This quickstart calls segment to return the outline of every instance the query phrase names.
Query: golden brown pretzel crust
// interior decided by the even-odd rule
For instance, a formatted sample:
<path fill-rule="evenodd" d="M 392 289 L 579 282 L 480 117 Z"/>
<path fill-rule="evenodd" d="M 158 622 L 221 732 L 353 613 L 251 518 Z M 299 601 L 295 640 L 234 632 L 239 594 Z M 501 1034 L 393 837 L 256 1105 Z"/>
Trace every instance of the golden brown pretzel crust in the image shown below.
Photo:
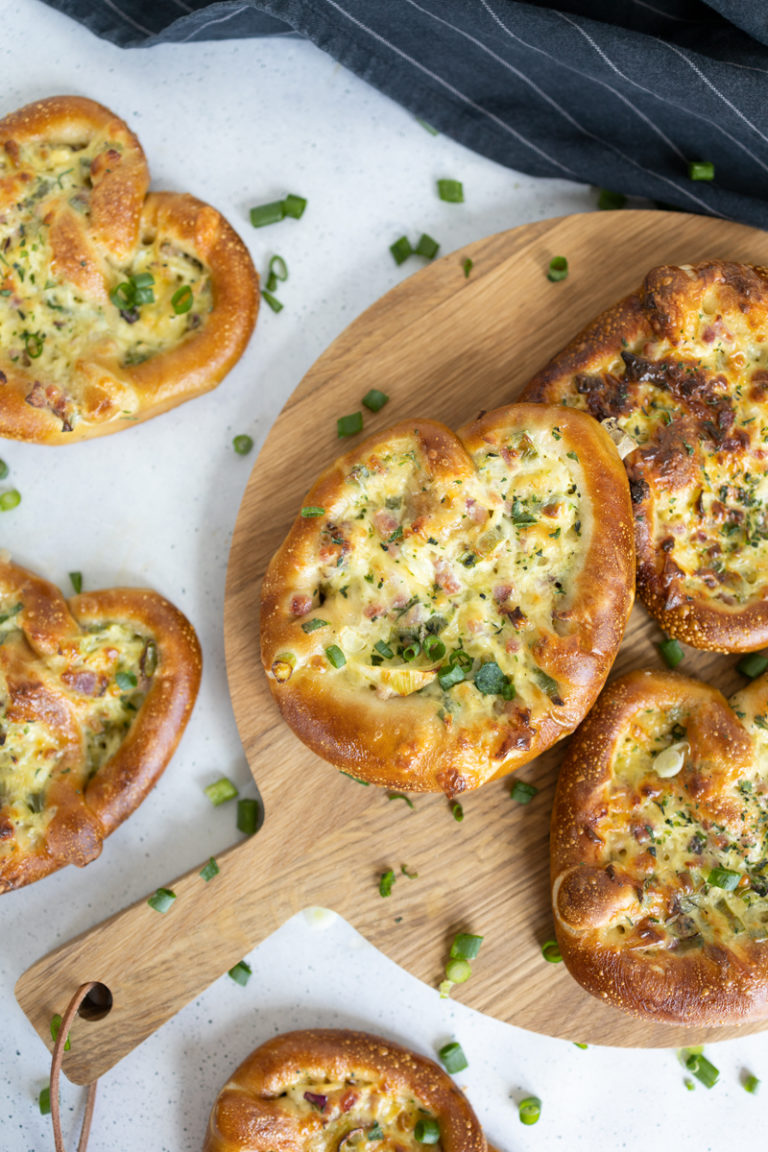
<path fill-rule="evenodd" d="M 755 682 L 728 703 L 715 688 L 671 672 L 636 671 L 609 684 L 572 741 L 559 775 L 552 817 L 551 872 L 556 933 L 564 961 L 575 979 L 594 995 L 630 1013 L 662 1021 L 702 1026 L 744 1022 L 768 1015 L 768 878 L 762 876 L 766 858 L 768 731 L 768 677 Z M 656 757 L 669 746 L 678 771 L 668 777 L 655 771 Z"/>
<path fill-rule="evenodd" d="M 0 805 L 0 892 L 20 887 L 72 862 L 82 867 L 100 853 L 103 840 L 140 804 L 168 764 L 189 718 L 201 677 L 201 654 L 196 635 L 186 618 L 160 595 L 148 589 L 120 588 L 79 594 L 66 601 L 54 585 L 0 557 L 0 768 L 4 780 Z"/>
<path fill-rule="evenodd" d="M 102 105 L 80 97 L 64 96 L 41 100 L 0 120 L 0 211 L 6 210 L 0 233 L 4 256 L 0 313 L 0 436 L 49 444 L 68 443 L 113 432 L 153 416 L 214 387 L 241 357 L 253 328 L 258 308 L 258 279 L 245 246 L 224 218 L 213 208 L 184 193 L 147 193 L 149 174 L 139 141 L 122 121 Z M 154 301 L 121 309 L 109 298 L 116 288 L 141 273 L 152 277 Z"/>
<path fill-rule="evenodd" d="M 599 316 L 535 376 L 523 393 L 523 399 L 582 407 L 601 420 L 611 416 L 640 446 L 625 459 L 635 510 L 638 594 L 668 633 L 704 650 L 747 651 L 768 645 L 768 492 L 765 433 L 768 419 L 768 272 L 762 268 L 715 260 L 693 267 L 659 267 L 648 273 L 640 289 Z"/>
<path fill-rule="evenodd" d="M 442 425 L 424 420 L 402 422 L 341 457 L 319 478 L 303 505 L 323 514 L 298 517 L 267 571 L 262 592 L 262 658 L 273 694 L 288 724 L 312 750 L 338 767 L 376 784 L 414 791 L 441 791 L 453 796 L 523 765 L 576 727 L 600 691 L 618 647 L 632 602 L 631 506 L 623 469 L 608 435 L 583 413 L 515 404 L 488 414 L 455 434 Z M 446 687 L 441 677 L 460 649 L 468 662 L 465 676 Z M 334 668 L 328 650 L 343 652 L 344 666 Z M 412 639 L 420 649 L 411 661 L 402 651 Z"/>
<path fill-rule="evenodd" d="M 304 1152 L 309 1147 L 348 1148 L 343 1137 L 371 1129 L 376 1117 L 369 1109 L 369 1093 L 378 1095 L 383 1102 L 413 1100 L 439 1123 L 442 1152 L 491 1152 L 470 1104 L 439 1065 L 388 1040 L 363 1032 L 318 1029 L 285 1033 L 265 1043 L 247 1057 L 220 1092 L 210 1117 L 203 1152 Z M 304 1103 L 302 1090 L 309 1081 L 315 1082 L 315 1093 L 327 1092 L 326 1104 L 322 1110 Z M 412 1128 L 405 1127 L 396 1131 L 409 1150 L 413 1147 Z M 298 1107 L 286 1098 L 292 1090 L 298 1098 Z M 320 1143 L 325 1128 L 329 1143 Z M 374 1146 L 396 1147 L 388 1141 Z M 402 1108 L 404 1118 L 413 1109 Z M 384 1128 L 385 1136 L 396 1130 Z"/>

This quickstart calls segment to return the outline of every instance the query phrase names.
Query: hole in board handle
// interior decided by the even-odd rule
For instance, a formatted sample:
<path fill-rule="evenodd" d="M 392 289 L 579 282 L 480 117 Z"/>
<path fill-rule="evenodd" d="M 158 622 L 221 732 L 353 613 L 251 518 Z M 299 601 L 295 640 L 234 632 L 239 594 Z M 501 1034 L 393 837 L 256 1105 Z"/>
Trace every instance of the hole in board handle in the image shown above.
<path fill-rule="evenodd" d="M 113 999 L 110 989 L 102 983 L 95 983 L 83 1000 L 78 1009 L 78 1015 L 89 1021 L 97 1021 L 106 1017 L 112 1009 Z"/>

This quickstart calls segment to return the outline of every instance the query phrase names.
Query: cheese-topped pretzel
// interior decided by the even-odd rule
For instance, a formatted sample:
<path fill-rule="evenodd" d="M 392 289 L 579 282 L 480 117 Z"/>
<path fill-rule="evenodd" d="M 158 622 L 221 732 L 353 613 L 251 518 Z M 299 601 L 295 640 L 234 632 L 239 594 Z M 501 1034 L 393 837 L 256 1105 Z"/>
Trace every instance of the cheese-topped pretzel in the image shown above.
<path fill-rule="evenodd" d="M 517 404 L 488 414 L 455 434 L 441 424 L 424 420 L 404 421 L 343 456 L 320 477 L 267 572 L 262 591 L 262 658 L 273 694 L 287 722 L 305 743 L 336 766 L 374 783 L 414 791 L 441 791 L 454 795 L 521 766 L 576 727 L 600 690 L 620 642 L 634 594 L 630 496 L 619 457 L 606 432 L 582 413 Z"/>
<path fill-rule="evenodd" d="M 441 1152 L 491 1152 L 471 1105 L 439 1065 L 392 1042 L 367 1033 L 339 1030 L 314 1030 L 285 1033 L 263 1044 L 247 1057 L 220 1092 L 212 1111 L 203 1152 L 361 1152 L 364 1148 L 384 1152 L 420 1152 L 427 1144 Z"/>
<path fill-rule="evenodd" d="M 535 376 L 522 395 L 527 400 L 581 407 L 600 420 L 611 418 L 639 446 L 625 457 L 635 511 L 638 594 L 668 633 L 704 650 L 745 651 L 768 645 L 768 284 L 768 270 L 717 260 L 695 266 L 664 266 L 651 270 L 640 289 L 601 315 Z"/>
<path fill-rule="evenodd" d="M 169 762 L 188 720 L 199 685 L 202 661 L 197 637 L 187 619 L 160 595 L 148 589 L 122 588 L 82 593 L 66 601 L 56 587 L 0 556 L 0 892 L 23 886 L 69 863 L 84 865 L 99 855 L 103 840 L 140 804 Z"/>
<path fill-rule="evenodd" d="M 761 677 L 727 701 L 715 688 L 671 672 L 634 672 L 611 683 L 573 739 L 559 776 L 552 818 L 551 863 L 556 934 L 568 969 L 589 992 L 627 1011 L 653 1019 L 699 1025 L 737 1023 L 768 1015 L 768 676 Z"/>
<path fill-rule="evenodd" d="M 67 443 L 113 432 L 164 411 L 215 386 L 241 356 L 254 325 L 258 302 L 258 282 L 248 251 L 224 218 L 213 208 L 186 194 L 148 193 L 149 175 L 141 145 L 125 123 L 103 106 L 81 97 L 61 96 L 33 103 L 0 120 L 0 436 L 44 443 Z"/>

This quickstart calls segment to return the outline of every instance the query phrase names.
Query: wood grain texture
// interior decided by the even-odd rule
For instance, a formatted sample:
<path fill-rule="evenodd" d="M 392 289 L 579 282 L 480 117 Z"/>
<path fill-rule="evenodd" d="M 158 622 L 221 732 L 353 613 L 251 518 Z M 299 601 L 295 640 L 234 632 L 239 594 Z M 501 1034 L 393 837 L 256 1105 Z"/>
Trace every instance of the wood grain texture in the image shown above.
<path fill-rule="evenodd" d="M 460 929 L 486 936 L 471 979 L 453 994 L 476 1009 L 531 1030 L 582 1042 L 627 1046 L 678 1046 L 729 1038 L 766 1026 L 700 1030 L 655 1024 L 628 1016 L 585 993 L 561 966 L 545 963 L 539 947 L 553 935 L 548 882 L 548 823 L 561 745 L 519 771 L 540 790 L 528 807 L 510 799 L 511 776 L 463 798 L 464 821 L 457 823 L 443 796 L 414 796 L 414 808 L 346 778 L 304 748 L 278 716 L 259 662 L 258 605 L 260 578 L 317 473 L 351 443 L 336 438 L 336 417 L 361 409 L 360 399 L 372 386 L 387 392 L 391 401 L 377 416 L 364 412 L 367 434 L 409 415 L 431 417 L 456 427 L 485 410 L 513 400 L 532 374 L 595 314 L 632 289 L 655 263 L 696 262 L 714 257 L 768 263 L 768 235 L 738 225 L 675 213 L 614 211 L 543 221 L 481 240 L 429 266 L 405 281 L 355 321 L 314 365 L 287 403 L 254 465 L 234 532 L 226 589 L 225 640 L 233 706 L 244 747 L 265 804 L 266 821 L 259 835 L 222 856 L 216 885 L 202 883 L 195 870 L 173 885 L 179 899 L 164 917 L 141 902 L 40 960 L 19 979 L 16 996 L 42 1038 L 50 1045 L 49 1021 L 85 979 L 100 979 L 113 991 L 114 1009 L 100 1022 L 77 1021 L 63 1068 L 69 1078 L 81 1084 L 104 1072 L 297 910 L 315 904 L 334 909 L 391 958 L 433 987 L 440 981 L 452 937 Z M 613 673 L 660 665 L 657 626 L 636 606 Z M 713 682 L 728 694 L 743 683 L 730 658 L 687 650 L 683 670 Z M 545 276 L 549 261 L 560 254 L 569 258 L 569 279 L 552 285 Z M 378 895 L 378 877 L 389 867 L 399 874 L 389 899 Z M 419 873 L 413 881 L 399 872 L 402 864 Z M 468 279 L 461 264 L 467 256 L 474 262 Z"/>

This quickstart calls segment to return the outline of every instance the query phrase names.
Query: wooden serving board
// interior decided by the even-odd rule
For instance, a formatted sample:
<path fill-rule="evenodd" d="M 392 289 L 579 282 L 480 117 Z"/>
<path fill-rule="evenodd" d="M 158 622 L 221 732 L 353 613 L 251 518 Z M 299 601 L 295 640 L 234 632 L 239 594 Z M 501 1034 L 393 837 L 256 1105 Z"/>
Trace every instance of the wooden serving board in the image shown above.
<path fill-rule="evenodd" d="M 709 218 L 647 211 L 584 214 L 532 224 L 482 240 L 443 258 L 407 279 L 354 322 L 313 366 L 284 408 L 257 459 L 238 516 L 230 556 L 226 591 L 225 636 L 230 686 L 238 728 L 265 807 L 265 824 L 259 834 L 220 857 L 221 883 L 205 885 L 194 870 L 172 885 L 179 897 L 169 915 L 159 916 L 143 901 L 40 960 L 16 985 L 20 1004 L 50 1047 L 49 1021 L 84 980 L 101 980 L 112 992 L 113 1008 L 101 1021 L 77 1021 L 63 1070 L 72 1081 L 87 1083 L 116 1062 L 291 915 L 312 904 L 334 909 L 391 958 L 433 987 L 440 981 L 451 940 L 458 930 L 486 937 L 469 982 L 453 990 L 456 998 L 503 1021 L 574 1041 L 625 1046 L 679 1046 L 732 1037 L 767 1025 L 702 1030 L 639 1021 L 587 995 L 558 964 L 544 962 L 540 945 L 553 935 L 548 886 L 548 825 L 555 778 L 564 747 L 559 746 L 518 773 L 540 790 L 528 807 L 510 800 L 511 776 L 462 798 L 463 821 L 457 822 L 443 796 L 413 796 L 413 806 L 344 777 L 304 748 L 278 716 L 260 665 L 258 611 L 260 579 L 317 473 L 351 443 L 337 440 L 336 418 L 361 409 L 361 397 L 373 386 L 389 394 L 390 402 L 377 416 L 365 412 L 366 434 L 408 416 L 433 417 L 456 427 L 490 408 L 512 401 L 533 373 L 594 315 L 634 287 L 654 264 L 696 262 L 715 256 L 768 264 L 768 234 Z M 613 672 L 659 665 L 657 627 L 637 605 Z M 729 693 L 742 683 L 731 658 L 687 650 L 683 670 L 711 681 Z M 545 273 L 553 256 L 567 256 L 570 272 L 565 282 L 549 283 Z M 379 896 L 378 877 L 391 867 L 398 876 L 390 898 Z M 468 278 L 462 265 L 467 256 L 474 262 Z M 400 871 L 402 864 L 419 875 L 412 880 Z"/>

